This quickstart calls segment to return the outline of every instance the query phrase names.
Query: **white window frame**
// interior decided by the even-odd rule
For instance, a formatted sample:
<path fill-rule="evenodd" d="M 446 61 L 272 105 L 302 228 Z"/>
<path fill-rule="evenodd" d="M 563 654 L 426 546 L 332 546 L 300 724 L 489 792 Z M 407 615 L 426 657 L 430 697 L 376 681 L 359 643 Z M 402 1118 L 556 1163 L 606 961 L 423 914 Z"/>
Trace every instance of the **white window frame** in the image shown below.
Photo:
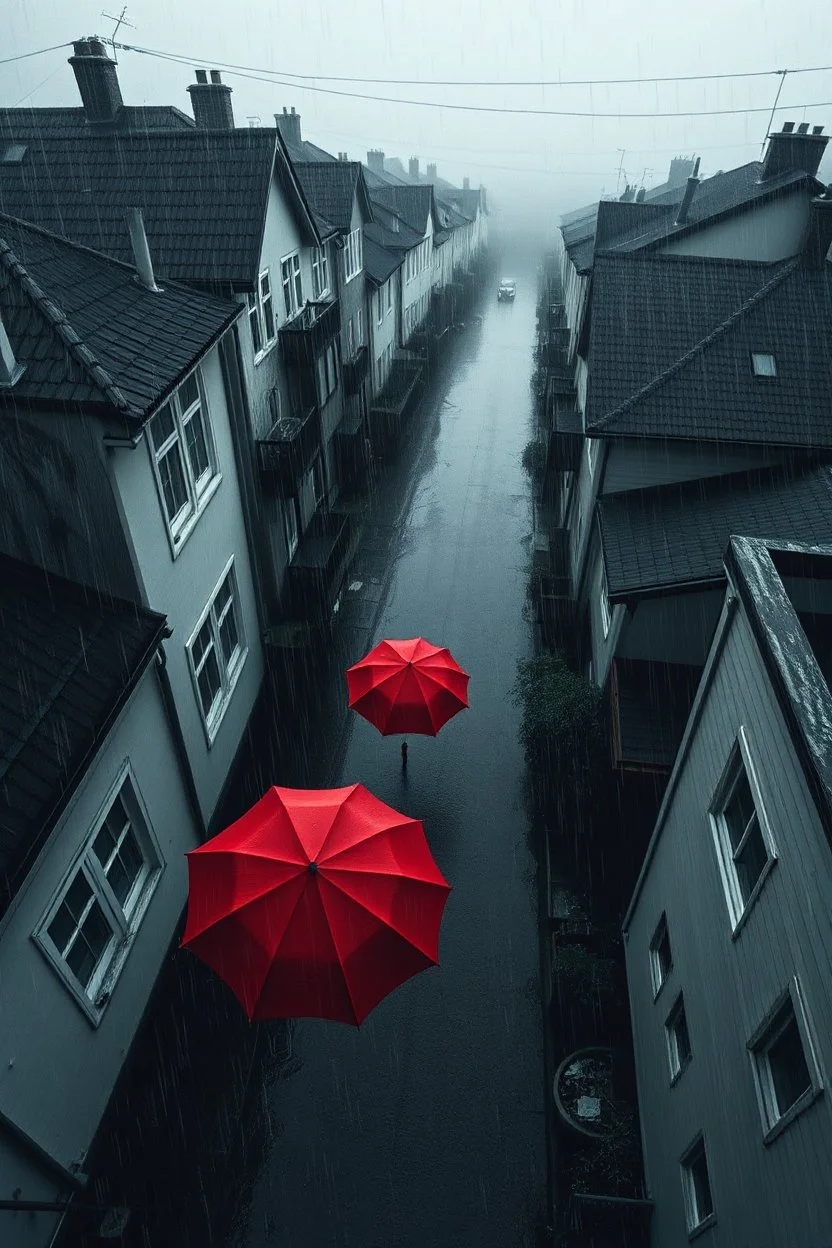
<path fill-rule="evenodd" d="M 594 479 L 600 447 L 600 440 L 596 438 L 585 437 L 586 457 L 590 480 Z"/>
<path fill-rule="evenodd" d="M 304 307 L 302 274 L 300 256 L 297 250 L 281 258 L 281 285 L 283 296 L 283 307 L 286 321 L 294 318 Z"/>
<path fill-rule="evenodd" d="M 330 342 L 316 359 L 316 377 L 319 407 L 323 408 L 337 390 L 338 382 L 338 353 L 334 342 Z"/>
<path fill-rule="evenodd" d="M 271 283 L 270 271 L 267 267 L 259 273 L 256 292 L 247 296 L 249 325 L 252 330 L 252 342 L 255 364 L 259 363 L 277 343 L 277 320 L 274 304 L 274 294 Z M 255 340 L 253 327 L 256 323 L 261 343 L 259 348 Z M 268 322 L 270 318 L 271 324 L 271 333 L 269 333 Z"/>
<path fill-rule="evenodd" d="M 752 371 L 755 377 L 773 378 L 777 378 L 777 373 L 776 356 L 771 352 L 751 352 Z"/>
<path fill-rule="evenodd" d="M 356 335 L 357 339 L 356 346 L 356 350 L 359 350 L 363 345 L 364 339 L 363 316 L 363 309 L 359 307 L 356 313 Z"/>
<path fill-rule="evenodd" d="M 792 977 L 784 991 L 780 994 L 748 1041 L 747 1046 L 751 1060 L 757 1098 L 763 1130 L 763 1143 L 769 1145 L 801 1114 L 813 1103 L 823 1091 L 824 1086 L 817 1049 L 807 1015 L 801 988 L 797 977 Z M 792 1105 L 780 1112 L 768 1057 L 768 1052 L 784 1030 L 789 1019 L 782 1016 L 789 1005 L 797 1026 L 811 1084 Z"/>
<path fill-rule="evenodd" d="M 316 509 L 324 502 L 326 495 L 326 487 L 324 469 L 322 457 L 319 452 L 315 458 L 309 473 L 310 485 L 314 505 Z"/>
<path fill-rule="evenodd" d="M 392 311 L 393 302 L 392 298 L 393 294 L 393 279 L 392 275 L 385 284 L 387 292 L 386 309 L 386 314 L 390 314 Z"/>
<path fill-rule="evenodd" d="M 234 556 L 230 557 L 185 645 L 197 705 L 209 749 L 213 744 L 232 698 L 248 655 Z M 204 625 L 210 621 L 211 645 L 217 661 L 220 680 L 219 693 L 206 713 L 203 709 L 198 677 L 208 651 L 198 666 L 194 658 L 193 648 Z M 233 611 L 237 636 L 237 646 L 228 660 L 224 655 L 220 638 L 220 627 L 229 611 Z M 219 594 L 228 579 L 231 583 L 231 598 L 219 612 L 214 608 Z"/>
<path fill-rule="evenodd" d="M 688 1238 L 693 1238 L 711 1226 L 716 1222 L 716 1203 L 714 1197 L 714 1187 L 703 1133 L 699 1132 L 682 1155 L 680 1164 Z M 703 1217 L 700 1217 L 691 1167 L 692 1163 L 700 1151 L 704 1157 L 711 1204 L 711 1212 Z"/>
<path fill-rule="evenodd" d="M 363 263 L 363 248 L 362 231 L 360 227 L 345 235 L 343 254 L 343 262 L 344 284 L 348 283 L 362 271 Z"/>
<path fill-rule="evenodd" d="M 298 548 L 299 542 L 299 518 L 297 502 L 293 496 L 284 500 L 282 509 L 283 515 L 284 537 L 285 535 L 288 557 L 286 561 L 290 563 Z"/>
<path fill-rule="evenodd" d="M 683 993 L 679 992 L 665 1020 L 665 1033 L 667 1050 L 672 1086 L 676 1083 L 692 1059 L 692 1046 L 688 1016 Z M 680 1015 L 684 1015 L 686 1029 L 688 1037 L 689 1054 L 685 1055 L 680 1052 L 677 1030 L 677 1025 Z"/>
<path fill-rule="evenodd" d="M 311 266 L 312 270 L 312 278 L 313 296 L 314 300 L 320 300 L 330 292 L 329 271 L 326 243 L 317 248 L 313 249 Z"/>
<path fill-rule="evenodd" d="M 762 798 L 745 726 L 740 726 L 734 743 L 709 808 L 709 819 L 722 883 L 731 922 L 732 936 L 736 937 L 743 928 L 770 873 L 777 861 L 776 847 Z M 724 811 L 730 803 L 741 769 L 745 770 L 767 859 L 746 901 L 742 897 L 734 859 L 739 850 L 733 849 Z M 746 842 L 742 839 L 740 847 Z"/>
<path fill-rule="evenodd" d="M 656 1000 L 670 977 L 673 969 L 673 954 L 669 934 L 669 926 L 667 921 L 666 912 L 663 912 L 655 929 L 649 945 L 649 957 L 654 1001 Z M 665 936 L 667 939 L 670 959 L 666 974 L 663 970 L 659 954 L 659 950 Z"/>
<path fill-rule="evenodd" d="M 128 758 L 122 764 L 81 846 L 32 935 L 33 940 L 93 1026 L 98 1026 L 106 1010 L 164 868 L 164 859 Z M 83 872 L 112 932 L 112 936 L 88 986 L 84 987 L 71 970 L 49 934 L 49 929 L 79 872 Z M 118 901 L 92 847 L 111 808 L 120 796 L 124 802 L 133 832 L 143 856 L 144 864 L 122 906 Z"/>
<path fill-rule="evenodd" d="M 612 609 L 609 600 L 606 570 L 602 551 L 601 556 L 601 577 L 600 582 L 599 605 L 600 615 L 603 637 L 605 641 L 609 636 L 612 619 Z"/>
<path fill-rule="evenodd" d="M 377 325 L 381 326 L 384 319 L 384 300 L 383 295 L 384 287 L 380 287 L 376 295 L 376 311 Z"/>
<path fill-rule="evenodd" d="M 162 516 L 172 555 L 175 559 L 222 481 L 218 463 L 212 424 L 201 369 L 198 365 L 182 381 L 166 402 L 153 415 L 147 425 L 148 445 Z M 172 519 L 168 515 L 161 472 L 161 462 L 170 454 L 176 454 L 183 474 L 187 497 L 185 502 Z M 209 464 L 199 478 L 195 477 L 187 450 L 187 428 L 191 421 L 197 418 L 198 411 Z M 157 447 L 154 437 L 153 423 L 166 407 L 173 417 L 174 429 Z M 184 409 L 181 397 L 182 388 L 191 377 L 196 377 L 198 398 Z"/>

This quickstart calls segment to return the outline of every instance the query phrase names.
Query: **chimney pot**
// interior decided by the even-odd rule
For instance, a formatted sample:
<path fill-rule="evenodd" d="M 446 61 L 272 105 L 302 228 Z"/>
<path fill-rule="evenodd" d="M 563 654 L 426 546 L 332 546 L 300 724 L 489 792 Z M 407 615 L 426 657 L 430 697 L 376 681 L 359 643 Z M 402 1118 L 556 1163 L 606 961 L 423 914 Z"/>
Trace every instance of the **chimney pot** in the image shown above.
<path fill-rule="evenodd" d="M 801 123 L 797 129 L 798 134 L 804 135 L 808 133 L 809 127 L 809 123 Z"/>
<path fill-rule="evenodd" d="M 138 208 L 127 209 L 126 218 L 131 240 L 134 260 L 137 271 L 137 281 L 146 289 L 155 293 L 159 293 L 160 289 L 155 282 L 154 273 L 143 218 L 142 210 Z"/>
<path fill-rule="evenodd" d="M 294 106 L 291 106 L 291 115 L 296 115 L 296 111 Z"/>
<path fill-rule="evenodd" d="M 208 80 L 207 77 L 207 71 L 204 69 L 196 69 L 196 82 L 202 84 L 206 84 Z"/>
<path fill-rule="evenodd" d="M 290 113 L 284 105 L 282 114 L 275 114 L 275 120 L 277 128 L 286 142 L 299 147 L 302 141 L 301 126 L 301 116 L 293 106 Z"/>
<path fill-rule="evenodd" d="M 210 75 L 211 83 L 216 84 L 221 84 L 222 80 L 220 71 L 216 70 L 211 70 Z"/>
<path fill-rule="evenodd" d="M 470 181 L 469 177 L 463 177 L 463 190 L 468 191 L 470 188 Z"/>
<path fill-rule="evenodd" d="M 384 171 L 384 162 L 385 156 L 383 151 L 378 149 L 372 149 L 367 152 L 367 164 L 371 171 L 381 175 Z"/>
<path fill-rule="evenodd" d="M 812 134 L 816 136 L 823 134 L 823 125 L 817 125 L 812 128 Z"/>
<path fill-rule="evenodd" d="M 114 120 L 123 104 L 115 63 L 107 54 L 103 43 L 97 36 L 77 41 L 73 46 L 73 56 L 68 60 L 75 74 L 86 117 L 89 122 L 108 122 Z"/>
<path fill-rule="evenodd" d="M 792 133 L 795 128 L 795 123 L 786 121 L 783 125 L 782 133 Z"/>
<path fill-rule="evenodd" d="M 699 178 L 695 176 L 691 176 L 687 180 L 686 188 L 677 213 L 676 219 L 674 224 L 679 225 L 685 224 L 688 218 L 690 206 L 700 182 Z"/>
<path fill-rule="evenodd" d="M 794 123 L 784 123 L 783 131 L 769 134 L 768 144 L 763 163 L 761 181 L 769 180 L 787 173 L 803 173 L 816 178 L 829 137 L 817 132 L 818 128 L 809 135 L 809 123 L 801 123 L 795 132 Z"/>

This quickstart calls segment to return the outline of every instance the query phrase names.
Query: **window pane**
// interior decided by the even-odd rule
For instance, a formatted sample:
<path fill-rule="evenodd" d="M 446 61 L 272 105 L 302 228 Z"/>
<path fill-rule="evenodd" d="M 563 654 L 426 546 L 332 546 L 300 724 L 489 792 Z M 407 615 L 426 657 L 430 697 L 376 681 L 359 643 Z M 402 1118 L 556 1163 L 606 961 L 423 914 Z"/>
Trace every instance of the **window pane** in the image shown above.
<path fill-rule="evenodd" d="M 48 929 L 49 935 L 58 950 L 63 954 L 76 928 L 80 922 L 87 905 L 92 896 L 92 888 L 83 872 L 79 870 Z"/>
<path fill-rule="evenodd" d="M 765 866 L 767 859 L 767 854 L 765 845 L 758 821 L 755 814 L 751 830 L 741 851 L 735 858 L 735 864 L 740 891 L 744 902 L 746 903 Z"/>
<path fill-rule="evenodd" d="M 249 321 L 252 338 L 253 349 L 255 353 L 259 352 L 262 348 L 262 338 L 260 329 L 259 316 L 256 300 L 249 296 Z"/>
<path fill-rule="evenodd" d="M 179 397 L 183 414 L 194 404 L 199 401 L 199 391 L 196 372 L 192 372 L 181 385 L 179 389 Z"/>
<path fill-rule="evenodd" d="M 129 819 L 120 794 L 119 794 L 107 814 L 93 845 L 94 852 L 105 871 L 129 822 Z"/>
<path fill-rule="evenodd" d="M 274 319 L 271 296 L 269 296 L 268 300 L 263 302 L 263 312 L 266 338 L 270 341 L 274 339 L 275 335 L 275 328 Z"/>
<path fill-rule="evenodd" d="M 690 1170 L 693 1189 L 695 1209 L 695 1224 L 702 1222 L 713 1212 L 713 1207 L 705 1154 L 703 1150 L 690 1164 Z"/>
<path fill-rule="evenodd" d="M 671 950 L 668 931 L 665 924 L 656 948 L 656 953 L 662 982 L 666 979 L 670 971 L 672 964 Z"/>
<path fill-rule="evenodd" d="M 741 768 L 740 773 L 725 810 L 725 816 L 731 837 L 732 847 L 736 848 L 755 809 L 749 782 L 745 769 Z"/>
<path fill-rule="evenodd" d="M 107 873 L 107 879 L 119 903 L 123 906 L 144 865 L 144 858 L 133 831 L 129 827 L 122 840 L 119 849 Z"/>
<path fill-rule="evenodd" d="M 238 634 L 234 608 L 232 604 L 221 622 L 219 631 L 222 649 L 226 664 L 229 664 L 238 646 Z"/>
<path fill-rule="evenodd" d="M 85 989 L 87 987 L 104 952 L 113 934 L 102 909 L 97 901 L 93 901 L 81 928 L 65 956 L 67 964 Z"/>
<path fill-rule="evenodd" d="M 768 1050 L 768 1059 L 779 1115 L 782 1116 L 799 1097 L 811 1087 L 811 1080 L 796 1019 L 792 1014 L 783 1030 Z"/>
<path fill-rule="evenodd" d="M 161 449 L 166 440 L 175 432 L 175 420 L 169 404 L 165 405 L 154 417 L 151 422 L 152 439 L 157 452 Z"/>
<path fill-rule="evenodd" d="M 210 621 L 206 620 L 195 639 L 192 648 L 193 660 L 196 668 L 199 669 L 203 657 L 209 649 L 212 643 L 212 639 Z"/>
<path fill-rule="evenodd" d="M 183 466 L 181 460 L 179 443 L 175 442 L 159 462 L 159 471 L 168 520 L 172 522 L 189 501 Z"/>
<path fill-rule="evenodd" d="M 203 475 L 209 472 L 210 464 L 201 408 L 197 408 L 185 428 L 186 445 L 189 462 L 195 482 L 199 482 Z"/>
<path fill-rule="evenodd" d="M 678 1062 L 681 1067 L 691 1057 L 691 1049 L 689 1035 L 684 1006 L 682 1006 L 674 1019 L 673 1027 L 675 1038 Z"/>
<path fill-rule="evenodd" d="M 207 653 L 202 667 L 197 677 L 202 709 L 204 714 L 207 718 L 213 705 L 221 690 L 221 680 L 219 666 L 214 648 L 212 643 Z"/>

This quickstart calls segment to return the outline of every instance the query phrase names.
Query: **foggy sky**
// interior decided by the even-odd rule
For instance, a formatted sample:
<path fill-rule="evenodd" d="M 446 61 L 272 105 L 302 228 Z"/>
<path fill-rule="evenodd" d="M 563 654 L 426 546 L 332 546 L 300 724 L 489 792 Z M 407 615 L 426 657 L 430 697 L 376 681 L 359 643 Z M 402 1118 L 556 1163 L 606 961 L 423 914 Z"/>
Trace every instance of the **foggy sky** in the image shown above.
<path fill-rule="evenodd" d="M 127 15 L 136 28 L 121 30 L 120 40 L 213 63 L 226 62 L 270 70 L 386 78 L 512 79 L 517 78 L 575 79 L 718 73 L 822 65 L 832 60 L 832 7 L 806 0 L 766 6 L 761 0 L 707 0 L 685 5 L 629 0 L 510 0 L 326 0 L 276 4 L 274 0 L 186 3 L 181 0 L 133 0 Z M 779 80 L 773 76 L 743 80 L 591 87 L 507 88 L 311 83 L 343 91 L 456 103 L 617 113 L 758 107 L 767 111 L 745 115 L 657 119 L 503 116 L 352 99 L 248 79 L 223 70 L 239 125 L 254 115 L 270 126 L 274 112 L 293 104 L 302 115 L 303 137 L 363 161 L 369 147 L 380 147 L 389 155 L 437 162 L 439 173 L 459 184 L 464 175 L 488 187 L 494 201 L 511 213 L 554 221 L 557 214 L 623 188 L 625 181 L 649 185 L 663 181 L 672 155 L 700 154 L 703 176 L 758 158 Z M 100 12 L 120 13 L 121 3 L 38 0 L 5 0 L 1 58 L 94 34 L 109 36 L 114 26 Z M 0 67 L 0 103 L 5 106 L 79 105 L 74 78 L 64 49 Z M 125 103 L 172 103 L 191 113 L 186 87 L 194 78 L 192 67 L 122 51 L 119 73 Z M 779 129 L 785 119 L 832 126 L 832 71 L 786 77 L 774 126 Z M 832 179 L 832 161 L 827 157 L 820 176 Z"/>

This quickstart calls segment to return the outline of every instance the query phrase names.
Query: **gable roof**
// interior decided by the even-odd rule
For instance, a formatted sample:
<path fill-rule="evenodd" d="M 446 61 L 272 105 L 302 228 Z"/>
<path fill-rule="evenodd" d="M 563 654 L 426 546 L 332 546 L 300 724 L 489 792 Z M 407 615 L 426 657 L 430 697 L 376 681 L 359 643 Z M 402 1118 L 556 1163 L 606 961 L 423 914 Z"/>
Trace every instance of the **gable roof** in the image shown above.
<path fill-rule="evenodd" d="M 775 265 L 701 257 L 607 255 L 596 258 L 589 332 L 586 428 L 601 435 L 723 440 L 804 447 L 832 447 L 832 408 L 828 399 L 832 353 L 827 326 L 832 322 L 832 264 L 813 270 L 798 258 Z M 777 377 L 754 376 L 751 352 L 774 354 Z"/>
<path fill-rule="evenodd" d="M 134 106 L 122 105 L 112 122 L 90 124 L 84 107 L 16 108 L 0 108 L 0 141 L 29 142 L 38 139 L 47 132 L 77 137 L 118 132 L 145 132 L 151 130 L 192 130 L 196 128 L 195 120 L 174 106 Z"/>
<path fill-rule="evenodd" d="M 828 466 L 789 471 L 783 468 L 760 470 L 612 495 L 599 500 L 598 511 L 610 601 L 675 586 L 719 582 L 723 577 L 723 555 L 730 537 L 737 534 L 768 539 L 819 543 L 832 541 L 832 479 Z"/>
<path fill-rule="evenodd" d="M 373 238 L 365 227 L 363 243 L 363 260 L 365 272 L 370 280 L 378 285 L 383 284 L 402 264 L 404 260 L 404 251 L 383 245 Z"/>
<path fill-rule="evenodd" d="M 134 269 L 0 213 L 0 311 L 13 351 L 26 370 L 8 393 L 13 402 L 21 398 L 59 403 L 102 404 L 134 419 L 143 419 L 159 406 L 185 374 L 242 312 L 242 307 L 163 280 L 159 293 L 150 292 L 136 281 Z"/>
<path fill-rule="evenodd" d="M 285 152 L 277 131 L 257 128 L 213 132 L 195 128 L 190 130 L 76 137 L 44 132 L 37 143 L 29 144 L 21 164 L 0 165 L 0 210 L 128 263 L 133 257 L 124 217 L 127 208 L 142 207 L 154 268 L 168 278 L 198 285 L 224 285 L 245 291 L 255 284 L 276 154 Z M 298 191 L 298 211 L 309 212 Z"/>
<path fill-rule="evenodd" d="M 118 716 L 128 696 L 155 653 L 166 631 L 165 617 L 129 602 L 105 597 L 101 593 L 0 555 L 0 630 L 4 639 L 0 652 L 0 914 L 7 908 Z"/>
<path fill-rule="evenodd" d="M 339 232 L 349 232 L 352 227 L 352 215 L 354 202 L 357 196 L 366 215 L 371 218 L 372 211 L 363 178 L 362 167 L 359 162 L 331 161 L 314 162 L 307 161 L 298 163 L 296 173 L 307 200 L 314 213 L 322 218 Z"/>
<path fill-rule="evenodd" d="M 429 216 L 433 215 L 435 228 L 440 228 L 437 219 L 432 187 L 428 185 L 413 186 L 409 185 L 397 186 L 378 186 L 371 191 L 371 200 L 393 212 L 398 216 L 414 231 L 422 238 L 426 232 Z"/>

